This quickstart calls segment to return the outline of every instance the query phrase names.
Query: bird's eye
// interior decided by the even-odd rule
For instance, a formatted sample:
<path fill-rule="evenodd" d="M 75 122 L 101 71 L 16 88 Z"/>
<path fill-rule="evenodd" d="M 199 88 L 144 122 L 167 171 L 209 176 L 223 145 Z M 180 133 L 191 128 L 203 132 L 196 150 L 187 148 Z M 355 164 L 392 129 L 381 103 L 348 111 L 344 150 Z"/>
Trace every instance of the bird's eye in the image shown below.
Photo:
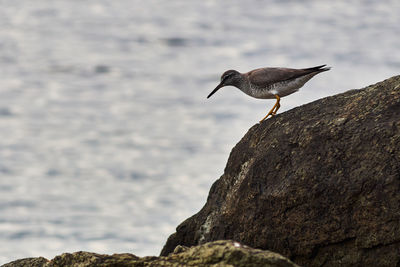
<path fill-rule="evenodd" d="M 221 76 L 221 81 L 225 80 L 231 76 L 230 72 L 229 74 L 227 74 L 222 77 Z"/>

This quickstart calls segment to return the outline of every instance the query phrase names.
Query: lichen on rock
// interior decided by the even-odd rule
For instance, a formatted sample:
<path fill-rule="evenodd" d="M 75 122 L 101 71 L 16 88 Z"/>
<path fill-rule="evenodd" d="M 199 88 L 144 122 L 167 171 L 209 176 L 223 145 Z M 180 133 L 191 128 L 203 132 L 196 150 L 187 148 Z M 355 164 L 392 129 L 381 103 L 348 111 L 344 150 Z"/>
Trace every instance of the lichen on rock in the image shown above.
<path fill-rule="evenodd" d="M 65 253 L 49 261 L 43 258 L 32 258 L 15 261 L 1 267 L 23 267 L 27 266 L 42 267 L 64 267 L 68 266 L 85 267 L 102 267 L 117 266 L 121 267 L 128 266 L 136 267 L 152 266 L 156 267 L 161 266 L 190 266 L 203 267 L 210 266 L 219 267 L 217 266 L 236 267 L 262 266 L 269 267 L 297 267 L 299 266 L 277 253 L 255 249 L 245 246 L 233 241 L 216 241 L 193 247 L 188 247 L 178 246 L 174 252 L 164 257 L 144 257 L 140 258 L 130 254 L 123 254 L 105 255 L 88 252 Z"/>

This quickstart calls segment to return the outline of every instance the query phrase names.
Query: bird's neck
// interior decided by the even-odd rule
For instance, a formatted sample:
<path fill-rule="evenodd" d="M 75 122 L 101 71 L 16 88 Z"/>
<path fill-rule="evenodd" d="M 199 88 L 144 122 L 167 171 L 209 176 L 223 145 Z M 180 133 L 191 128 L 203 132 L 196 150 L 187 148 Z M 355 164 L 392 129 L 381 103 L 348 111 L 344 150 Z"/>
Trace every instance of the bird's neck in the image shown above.
<path fill-rule="evenodd" d="M 251 88 L 250 87 L 250 82 L 247 76 L 241 75 L 236 82 L 236 83 L 237 84 L 233 85 L 245 93 L 248 94 Z"/>

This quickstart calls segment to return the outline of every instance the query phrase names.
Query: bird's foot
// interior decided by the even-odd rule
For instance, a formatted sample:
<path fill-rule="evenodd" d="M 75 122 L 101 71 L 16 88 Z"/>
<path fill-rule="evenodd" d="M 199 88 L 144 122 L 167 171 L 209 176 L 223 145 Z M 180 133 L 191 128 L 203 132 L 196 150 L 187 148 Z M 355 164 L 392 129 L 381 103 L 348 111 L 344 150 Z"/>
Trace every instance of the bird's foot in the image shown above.
<path fill-rule="evenodd" d="M 275 96 L 277 100 L 277 101 L 273 107 L 268 113 L 260 122 L 260 123 L 267 119 L 269 115 L 270 116 L 271 114 L 271 117 L 275 116 L 277 112 L 280 107 L 280 97 L 277 95 L 275 95 Z"/>
<path fill-rule="evenodd" d="M 271 113 L 273 112 L 269 112 L 263 119 L 258 122 L 261 123 L 266 120 L 270 115 L 271 117 L 275 115 Z"/>

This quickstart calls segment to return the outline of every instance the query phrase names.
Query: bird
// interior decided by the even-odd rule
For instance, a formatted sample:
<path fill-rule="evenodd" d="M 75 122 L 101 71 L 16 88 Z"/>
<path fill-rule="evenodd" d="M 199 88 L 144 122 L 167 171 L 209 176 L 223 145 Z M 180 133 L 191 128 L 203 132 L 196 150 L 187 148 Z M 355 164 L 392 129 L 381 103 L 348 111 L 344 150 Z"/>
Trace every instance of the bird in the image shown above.
<path fill-rule="evenodd" d="M 263 119 L 260 120 L 260 124 L 270 116 L 275 116 L 280 106 L 280 98 L 291 94 L 298 91 L 304 84 L 317 74 L 330 70 L 330 67 L 326 67 L 326 65 L 321 65 L 315 67 L 299 69 L 290 68 L 272 67 L 260 68 L 252 70 L 246 73 L 241 73 L 235 70 L 227 70 L 222 74 L 220 82 L 217 86 L 207 97 L 207 100 L 209 98 L 221 88 L 227 86 L 233 86 L 239 89 L 246 94 L 255 98 L 264 99 L 276 99 L 276 103 Z"/>

